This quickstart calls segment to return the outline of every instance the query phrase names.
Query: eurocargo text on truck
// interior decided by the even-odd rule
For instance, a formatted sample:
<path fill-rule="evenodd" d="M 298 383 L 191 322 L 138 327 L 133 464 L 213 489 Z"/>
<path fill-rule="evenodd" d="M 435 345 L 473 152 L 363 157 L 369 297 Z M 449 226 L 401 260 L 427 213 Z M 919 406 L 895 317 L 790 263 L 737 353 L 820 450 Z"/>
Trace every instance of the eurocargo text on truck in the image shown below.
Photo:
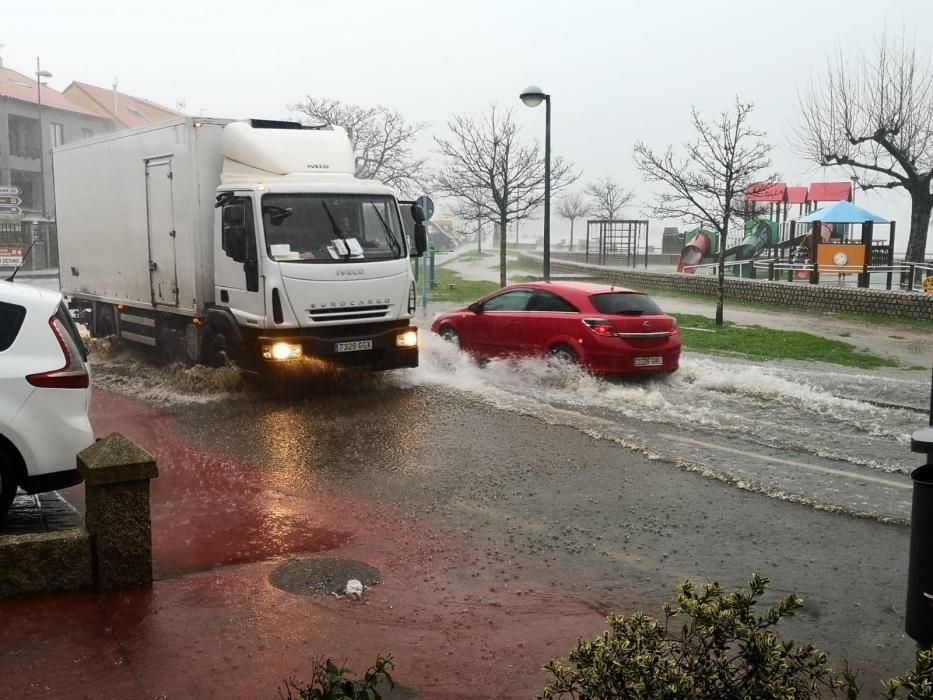
<path fill-rule="evenodd" d="M 346 132 L 338 126 L 310 127 L 291 122 L 188 118 L 57 147 L 53 153 L 62 290 L 81 311 L 94 336 L 112 335 L 161 349 L 166 356 L 217 366 L 229 363 L 252 372 L 275 366 L 296 366 L 305 358 L 321 358 L 340 365 L 378 370 L 418 366 L 418 330 L 411 324 L 416 297 L 410 257 L 425 253 L 424 211 L 415 206 L 414 252 L 403 229 L 396 195 L 389 186 L 354 177 L 354 156 Z"/>

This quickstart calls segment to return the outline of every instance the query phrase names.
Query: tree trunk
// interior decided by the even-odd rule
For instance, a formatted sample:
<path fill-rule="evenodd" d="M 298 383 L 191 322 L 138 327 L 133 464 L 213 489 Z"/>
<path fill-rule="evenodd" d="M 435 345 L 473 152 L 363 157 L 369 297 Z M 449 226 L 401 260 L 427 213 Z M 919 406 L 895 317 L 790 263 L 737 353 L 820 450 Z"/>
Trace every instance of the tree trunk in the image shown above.
<path fill-rule="evenodd" d="M 506 234 L 507 230 L 507 219 L 503 214 L 500 219 L 500 224 L 499 228 L 500 232 L 499 240 L 500 244 L 500 287 L 507 287 L 507 238 Z"/>
<path fill-rule="evenodd" d="M 911 219 L 910 230 L 906 254 L 906 261 L 918 263 L 923 262 L 925 258 L 925 253 L 931 216 L 933 209 L 933 197 L 926 183 L 922 183 L 919 190 L 909 191 L 911 198 Z"/>
<path fill-rule="evenodd" d="M 481 256 L 482 252 L 482 239 L 483 235 L 482 224 L 479 224 L 477 231 L 477 251 Z"/>
<path fill-rule="evenodd" d="M 571 219 L 570 239 L 569 250 L 571 253 L 573 250 L 573 243 L 574 223 L 574 219 Z"/>
<path fill-rule="evenodd" d="M 717 273 L 718 281 L 718 294 L 715 321 L 717 327 L 723 326 L 724 320 L 724 280 L 726 237 L 728 229 L 729 218 L 728 213 L 723 220 L 722 230 L 719 233 L 719 240 L 718 267 Z"/>

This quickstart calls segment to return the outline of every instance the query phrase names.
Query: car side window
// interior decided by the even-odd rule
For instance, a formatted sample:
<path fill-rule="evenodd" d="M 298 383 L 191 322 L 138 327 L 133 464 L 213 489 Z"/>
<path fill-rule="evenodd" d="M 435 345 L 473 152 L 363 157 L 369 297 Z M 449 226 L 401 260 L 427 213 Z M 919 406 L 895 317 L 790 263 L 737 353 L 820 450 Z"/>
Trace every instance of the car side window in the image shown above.
<path fill-rule="evenodd" d="M 528 311 L 548 312 L 559 312 L 576 313 L 578 310 L 566 300 L 551 292 L 540 290 L 534 292 L 527 308 Z"/>
<path fill-rule="evenodd" d="M 11 347 L 18 334 L 25 316 L 26 311 L 24 307 L 8 303 L 0 302 L 0 352 L 4 351 Z"/>
<path fill-rule="evenodd" d="M 513 290 L 498 295 L 487 300 L 483 305 L 483 311 L 525 311 L 532 294 L 532 290 Z"/>

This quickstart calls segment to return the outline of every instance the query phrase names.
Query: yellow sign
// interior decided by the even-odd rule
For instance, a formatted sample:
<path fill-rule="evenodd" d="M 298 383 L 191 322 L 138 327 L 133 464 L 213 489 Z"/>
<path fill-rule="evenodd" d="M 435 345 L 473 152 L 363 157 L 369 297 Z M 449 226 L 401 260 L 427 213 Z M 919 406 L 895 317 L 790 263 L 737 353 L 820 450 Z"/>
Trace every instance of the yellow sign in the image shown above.
<path fill-rule="evenodd" d="M 817 250 L 817 261 L 820 272 L 855 273 L 863 273 L 866 257 L 866 246 L 862 244 L 830 244 L 820 243 Z"/>
<path fill-rule="evenodd" d="M 922 286 L 924 292 L 929 294 L 933 294 L 933 274 L 924 279 Z"/>

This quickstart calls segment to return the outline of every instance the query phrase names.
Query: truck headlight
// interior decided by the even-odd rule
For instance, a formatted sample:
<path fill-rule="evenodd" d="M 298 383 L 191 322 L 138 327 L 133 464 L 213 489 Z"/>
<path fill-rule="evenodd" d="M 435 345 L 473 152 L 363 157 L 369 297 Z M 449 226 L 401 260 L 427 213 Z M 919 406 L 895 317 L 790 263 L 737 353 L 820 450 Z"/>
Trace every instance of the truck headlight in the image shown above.
<path fill-rule="evenodd" d="M 417 330 L 408 330 L 396 336 L 396 347 L 409 348 L 418 347 L 418 334 Z"/>
<path fill-rule="evenodd" d="M 283 342 L 277 342 L 271 345 L 264 345 L 262 348 L 262 356 L 264 360 L 281 361 L 287 361 L 301 359 L 303 352 L 301 344 L 295 344 Z"/>

